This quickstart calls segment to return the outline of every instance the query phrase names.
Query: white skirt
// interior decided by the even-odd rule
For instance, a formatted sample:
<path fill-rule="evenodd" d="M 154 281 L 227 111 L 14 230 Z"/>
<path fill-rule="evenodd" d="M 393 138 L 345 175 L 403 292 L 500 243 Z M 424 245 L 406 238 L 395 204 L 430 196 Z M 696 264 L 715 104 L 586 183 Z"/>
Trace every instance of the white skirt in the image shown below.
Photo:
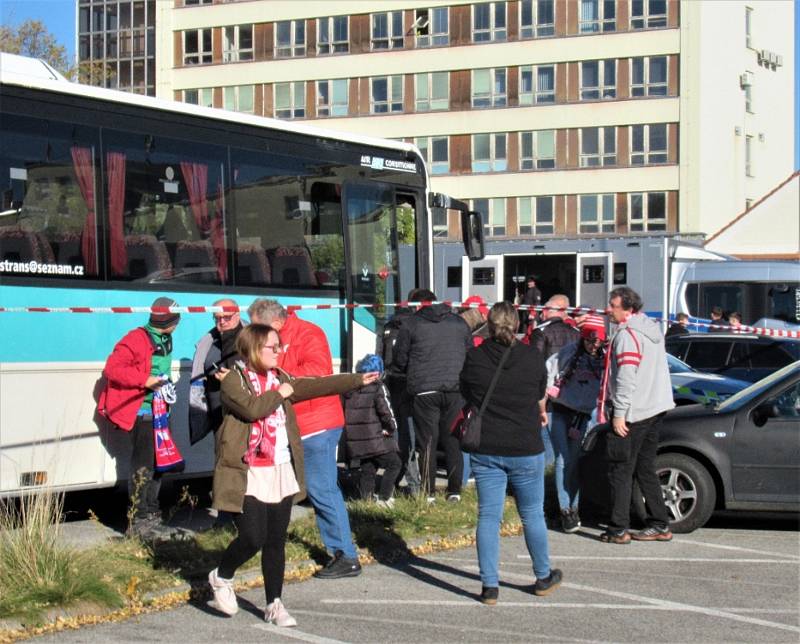
<path fill-rule="evenodd" d="M 248 469 L 247 480 L 246 496 L 251 496 L 264 503 L 278 503 L 288 496 L 292 496 L 300 492 L 292 464 L 288 462 L 275 466 L 252 466 Z"/>

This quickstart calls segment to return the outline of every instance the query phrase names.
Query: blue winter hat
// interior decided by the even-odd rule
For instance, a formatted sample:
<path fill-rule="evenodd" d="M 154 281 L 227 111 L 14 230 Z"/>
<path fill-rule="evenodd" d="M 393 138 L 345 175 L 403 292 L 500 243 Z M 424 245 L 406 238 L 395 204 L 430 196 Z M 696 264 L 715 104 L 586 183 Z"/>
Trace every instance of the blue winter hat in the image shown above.
<path fill-rule="evenodd" d="M 384 372 L 384 364 L 382 359 L 380 356 L 373 354 L 367 354 L 356 364 L 356 372 L 361 373 L 377 372 L 382 373 Z"/>

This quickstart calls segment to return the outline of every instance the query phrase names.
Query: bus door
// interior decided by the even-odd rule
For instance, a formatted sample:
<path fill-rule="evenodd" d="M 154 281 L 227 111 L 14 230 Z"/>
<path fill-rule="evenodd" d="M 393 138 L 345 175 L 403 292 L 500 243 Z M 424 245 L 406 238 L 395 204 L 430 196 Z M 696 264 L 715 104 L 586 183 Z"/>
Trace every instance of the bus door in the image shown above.
<path fill-rule="evenodd" d="M 597 253 L 578 253 L 576 261 L 576 291 L 575 302 L 576 306 L 590 307 L 603 310 L 606 308 L 608 294 L 611 289 L 613 274 L 613 255 L 609 252 L 601 252 Z"/>
<path fill-rule="evenodd" d="M 472 295 L 477 295 L 487 302 L 492 303 L 504 300 L 504 259 L 502 255 L 486 255 L 483 259 L 470 261 L 465 255 L 462 259 L 462 291 L 461 296 L 463 300 Z"/>
<path fill-rule="evenodd" d="M 383 325 L 395 313 L 395 307 L 390 305 L 400 302 L 405 281 L 401 282 L 400 232 L 398 228 L 398 206 L 394 186 L 375 182 L 367 183 L 349 183 L 344 183 L 343 206 L 347 276 L 347 301 L 368 306 L 348 310 L 348 355 L 342 366 L 342 371 L 351 370 L 359 359 L 369 353 L 375 353 L 377 349 L 377 334 L 382 333 Z M 403 245 L 415 244 L 414 231 L 409 234 L 403 233 Z"/>

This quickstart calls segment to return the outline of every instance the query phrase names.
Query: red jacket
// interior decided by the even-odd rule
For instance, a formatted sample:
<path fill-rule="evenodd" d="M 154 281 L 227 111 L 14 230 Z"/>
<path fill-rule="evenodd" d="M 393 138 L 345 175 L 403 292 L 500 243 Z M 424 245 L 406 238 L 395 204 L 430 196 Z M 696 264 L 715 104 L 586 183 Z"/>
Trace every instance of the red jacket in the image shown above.
<path fill-rule="evenodd" d="M 154 346 L 146 331 L 141 327 L 132 330 L 116 344 L 106 363 L 103 374 L 107 381 L 106 386 L 101 392 L 98 403 L 98 412 L 121 429 L 128 431 L 132 429 L 143 400 L 148 391 L 145 384 L 150 374 Z"/>
<path fill-rule="evenodd" d="M 279 360 L 279 366 L 293 376 L 324 376 L 333 374 L 332 358 L 328 342 L 324 332 L 319 326 L 299 318 L 293 313 L 288 316 L 279 336 L 284 349 Z M 293 407 L 301 437 L 328 429 L 344 427 L 344 415 L 339 395 L 334 395 L 315 398 L 304 402 L 295 403 Z"/>

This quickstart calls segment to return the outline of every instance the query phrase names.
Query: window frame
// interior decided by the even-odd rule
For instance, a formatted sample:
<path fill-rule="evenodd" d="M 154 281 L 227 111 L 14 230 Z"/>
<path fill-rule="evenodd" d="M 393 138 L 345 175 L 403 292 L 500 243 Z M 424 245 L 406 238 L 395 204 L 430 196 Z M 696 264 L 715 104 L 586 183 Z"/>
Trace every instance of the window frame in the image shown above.
<path fill-rule="evenodd" d="M 519 197 L 517 202 L 518 222 L 518 235 L 555 235 L 555 216 L 554 195 L 536 195 L 534 196 Z M 549 199 L 550 207 L 550 212 L 549 221 L 542 221 L 540 217 L 540 205 L 546 202 Z M 527 210 L 530 215 L 530 223 L 523 224 L 523 213 Z M 522 230 L 526 228 L 529 230 Z"/>
<path fill-rule="evenodd" d="M 343 117 L 349 115 L 349 78 L 335 79 L 320 80 L 316 81 L 316 94 L 317 100 L 315 113 L 317 117 L 333 118 L 338 117 Z M 334 99 L 335 94 L 333 83 L 345 83 L 345 99 L 343 112 L 341 111 L 342 103 L 337 103 Z M 323 84 L 327 84 L 327 93 L 329 101 L 321 105 L 320 100 L 323 95 L 321 88 Z M 320 111 L 323 108 L 324 112 Z"/>
<path fill-rule="evenodd" d="M 213 63 L 213 33 L 211 28 L 186 29 L 182 32 L 183 48 L 183 66 L 193 66 Z M 196 52 L 188 52 L 187 47 L 187 36 L 192 33 L 196 34 L 198 47 Z M 207 31 L 208 37 L 209 50 L 203 48 L 205 37 Z M 192 61 L 188 60 L 195 57 L 198 60 Z"/>
<path fill-rule="evenodd" d="M 477 202 L 486 201 L 486 218 L 483 220 L 484 234 L 487 237 L 507 236 L 507 203 L 505 197 L 495 197 L 493 198 L 477 198 L 470 200 L 470 206 L 473 211 L 481 212 L 480 207 Z M 494 223 L 498 215 L 496 211 L 501 202 L 502 204 L 503 226 Z"/>
<path fill-rule="evenodd" d="M 580 72 L 579 93 L 579 100 L 582 102 L 615 99 L 617 86 L 617 59 L 602 59 L 581 61 L 579 68 Z M 597 64 L 597 85 L 591 86 L 584 85 L 584 69 L 587 64 Z M 612 76 L 611 82 L 609 82 L 608 76 Z M 592 97 L 590 93 L 597 94 Z"/>
<path fill-rule="evenodd" d="M 277 59 L 300 57 L 305 57 L 307 50 L 307 30 L 305 20 L 299 19 L 297 20 L 290 20 L 276 21 L 274 29 L 274 57 Z M 279 41 L 279 27 L 287 23 L 289 24 L 289 45 L 282 45 Z M 302 24 L 302 44 L 298 38 L 298 26 Z"/>
<path fill-rule="evenodd" d="M 578 195 L 578 234 L 593 234 L 616 233 L 616 197 L 615 193 L 592 193 Z M 584 208 L 592 197 L 595 201 L 595 208 L 594 217 L 591 219 L 584 218 Z M 607 217 L 606 206 L 611 203 L 611 218 Z M 591 230 L 591 228 L 596 228 L 596 230 Z"/>
<path fill-rule="evenodd" d="M 273 89 L 273 113 L 275 118 L 286 120 L 292 120 L 305 118 L 307 114 L 306 101 L 306 81 L 287 81 L 280 83 L 275 83 Z M 279 88 L 285 86 L 289 86 L 289 107 L 279 108 L 278 103 L 279 95 Z M 302 105 L 297 104 L 298 85 L 301 89 Z M 285 112 L 281 115 L 279 112 Z"/>
<path fill-rule="evenodd" d="M 471 171 L 475 174 L 480 174 L 492 172 L 504 172 L 508 170 L 508 132 L 491 132 L 489 133 L 473 133 L 470 138 L 470 149 Z M 476 139 L 479 137 L 488 137 L 488 142 L 489 156 L 485 158 L 480 158 L 476 157 Z M 498 156 L 498 143 L 502 138 L 502 156 Z"/>
<path fill-rule="evenodd" d="M 497 2 L 482 2 L 473 4 L 471 14 L 471 43 L 504 42 L 508 40 L 508 11 L 507 4 L 504 0 Z M 489 15 L 489 26 L 485 28 L 476 29 L 476 15 L 479 8 L 488 7 Z M 502 25 L 498 26 L 498 21 L 499 11 L 502 7 Z"/>
<path fill-rule="evenodd" d="M 631 0 L 630 19 L 630 29 L 635 30 L 663 28 L 668 26 L 668 19 L 667 15 L 668 9 L 667 4 L 667 0 Z M 652 12 L 652 7 L 654 3 L 659 3 L 663 2 L 664 9 L 663 13 L 656 13 Z M 637 6 L 641 8 L 637 13 Z"/>
<path fill-rule="evenodd" d="M 317 56 L 323 56 L 349 53 L 349 15 L 340 15 L 338 16 L 327 16 L 317 18 Z M 344 40 L 335 38 L 337 22 L 344 19 L 345 29 L 345 36 Z M 328 40 L 322 41 L 321 39 L 324 32 Z"/>
<path fill-rule="evenodd" d="M 402 74 L 394 74 L 392 75 L 374 76 L 370 78 L 370 114 L 382 114 L 403 113 L 404 109 L 404 83 Z M 375 83 L 382 80 L 386 80 L 386 99 L 381 101 L 375 100 Z M 377 110 L 375 106 L 382 106 L 386 105 L 386 110 Z M 395 91 L 399 86 L 399 100 L 395 95 Z"/>
<path fill-rule="evenodd" d="M 669 55 L 661 56 L 648 56 L 631 58 L 630 91 L 631 98 L 658 97 L 665 97 L 669 96 Z M 665 68 L 664 81 L 655 82 L 651 81 L 653 61 L 663 58 Z M 635 75 L 637 63 L 641 63 L 642 69 L 642 83 L 635 83 Z M 663 87 L 663 94 L 661 91 Z"/>
<path fill-rule="evenodd" d="M 442 7 L 420 8 L 415 9 L 415 24 L 423 15 L 427 16 L 428 21 L 425 27 L 415 29 L 415 47 L 420 48 L 443 46 L 449 45 L 449 7 L 446 6 Z M 442 16 L 444 16 L 444 29 L 442 32 Z M 425 33 L 420 33 L 421 30 L 425 30 Z"/>
<path fill-rule="evenodd" d="M 376 12 L 370 14 L 370 47 L 372 51 L 385 51 L 404 48 L 403 10 L 396 10 L 394 11 Z M 375 38 L 376 18 L 386 18 L 386 37 Z M 385 41 L 386 46 L 376 46 L 376 41 L 382 43 Z M 399 26 L 399 33 L 394 33 L 397 26 Z M 399 24 L 394 20 L 399 17 Z"/>
<path fill-rule="evenodd" d="M 628 232 L 662 231 L 666 231 L 667 227 L 667 219 L 668 195 L 667 191 L 650 191 L 646 192 L 632 192 L 628 194 Z M 651 204 L 650 195 L 663 195 L 664 210 L 663 217 L 657 218 L 650 216 Z M 634 220 L 634 202 L 637 198 L 641 198 L 641 217 Z"/>
<path fill-rule="evenodd" d="M 414 143 L 419 149 L 429 169 L 430 175 L 442 175 L 450 173 L 449 154 L 449 149 L 450 137 L 445 134 L 440 136 L 415 137 Z M 438 160 L 434 159 L 435 142 L 441 142 L 441 140 L 445 140 L 446 160 Z"/>
<path fill-rule="evenodd" d="M 519 83 L 518 98 L 520 106 L 529 106 L 543 104 L 554 104 L 556 95 L 556 64 L 533 65 L 524 65 L 519 67 Z M 538 90 L 539 71 L 551 70 L 552 80 L 552 89 L 543 91 Z M 526 74 L 530 74 L 530 91 L 524 91 Z"/>
<path fill-rule="evenodd" d="M 243 24 L 241 25 L 230 25 L 222 27 L 222 62 L 227 63 L 249 61 L 254 60 L 254 45 L 253 34 L 254 30 L 252 24 Z M 250 29 L 250 48 L 241 48 L 241 32 L 243 27 Z M 233 38 L 231 39 L 228 33 L 232 29 Z"/>
<path fill-rule="evenodd" d="M 555 151 L 556 143 L 556 129 L 549 129 L 547 130 L 541 130 L 521 131 L 519 134 L 519 147 L 520 153 L 519 166 L 520 170 L 532 170 L 555 169 L 556 165 L 556 155 Z M 549 133 L 552 137 L 552 148 L 553 152 L 552 157 L 542 157 L 540 154 L 541 145 L 539 139 L 541 134 Z M 525 155 L 526 147 L 530 147 L 531 151 L 530 157 Z M 525 138 L 530 138 L 530 145 L 526 146 Z"/>
<path fill-rule="evenodd" d="M 425 72 L 414 74 L 415 100 L 415 112 L 423 112 L 440 111 L 449 109 L 450 89 L 450 84 L 449 71 L 438 71 L 436 72 Z M 440 78 L 443 76 L 445 80 L 445 96 L 441 97 L 433 98 L 434 82 L 434 77 Z M 424 99 L 420 99 L 420 87 L 424 76 L 424 84 L 427 94 Z M 433 107 L 434 102 L 439 106 Z"/>
<path fill-rule="evenodd" d="M 483 109 L 507 106 L 508 100 L 508 75 L 507 68 L 503 67 L 493 68 L 471 69 L 471 104 L 472 108 Z M 486 99 L 483 98 L 483 94 L 477 95 L 475 91 L 476 84 L 475 79 L 477 73 L 488 72 L 490 77 L 490 91 Z M 502 93 L 496 91 L 498 80 L 498 73 L 502 73 L 504 90 Z M 488 100 L 489 105 L 479 105 L 475 103 L 478 101 Z"/>
<path fill-rule="evenodd" d="M 214 107 L 213 102 L 213 88 L 209 87 L 203 88 L 195 88 L 183 90 L 183 101 L 184 103 L 207 107 Z M 187 95 L 190 92 L 194 92 L 198 100 L 194 102 L 190 101 Z M 207 96 L 208 100 L 205 100 Z"/>
<path fill-rule="evenodd" d="M 617 165 L 617 137 L 616 126 L 592 126 L 579 129 L 579 167 L 584 168 L 588 168 L 609 167 Z M 589 153 L 584 150 L 587 131 L 597 130 L 597 153 Z M 613 151 L 609 151 L 609 141 L 613 146 Z M 594 159 L 598 163 L 591 163 Z M 610 130 L 612 136 L 608 136 Z"/>
<path fill-rule="evenodd" d="M 594 34 L 616 32 L 616 4 L 615 0 L 579 0 L 578 5 L 578 34 Z M 591 2 L 596 6 L 596 18 L 586 19 L 583 16 L 584 7 Z M 611 8 L 612 17 L 606 17 Z"/>
<path fill-rule="evenodd" d="M 654 123 L 652 124 L 636 124 L 630 126 L 629 135 L 630 144 L 629 157 L 631 166 L 661 165 L 669 162 L 669 129 L 667 123 Z M 664 126 L 664 146 L 663 150 L 654 148 L 652 130 L 654 126 Z M 636 135 L 636 130 L 641 128 L 642 146 L 640 150 L 635 149 Z M 663 155 L 663 160 L 658 159 Z"/>
<path fill-rule="evenodd" d="M 543 38 L 555 36 L 555 0 L 522 0 L 519 4 L 519 39 Z M 540 22 L 543 3 L 548 3 L 550 7 L 550 11 L 553 21 L 545 23 Z M 530 25 L 523 22 L 525 17 L 526 7 L 530 7 Z"/>

